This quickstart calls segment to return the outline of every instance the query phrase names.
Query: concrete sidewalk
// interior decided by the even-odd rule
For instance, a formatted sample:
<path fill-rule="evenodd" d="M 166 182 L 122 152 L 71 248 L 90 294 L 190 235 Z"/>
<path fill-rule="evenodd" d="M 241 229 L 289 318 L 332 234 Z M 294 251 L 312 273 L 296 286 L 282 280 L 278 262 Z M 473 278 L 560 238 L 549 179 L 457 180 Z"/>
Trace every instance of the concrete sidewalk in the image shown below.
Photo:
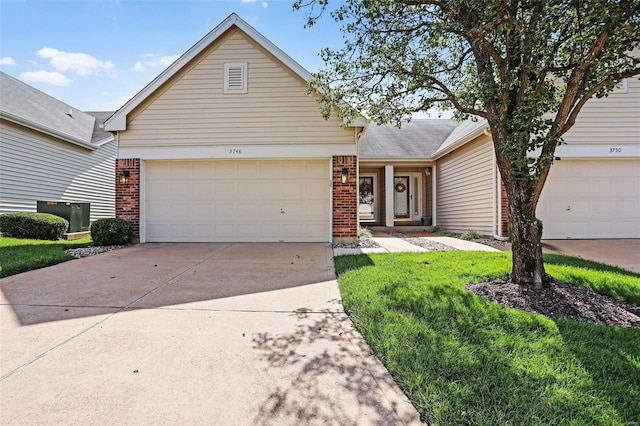
<path fill-rule="evenodd" d="M 330 244 L 143 244 L 2 279 L 0 301 L 0 425 L 98 425 L 205 424 L 228 425 L 421 424 L 417 412 L 364 341 L 343 310 L 333 267 Z"/>
<path fill-rule="evenodd" d="M 372 239 L 381 247 L 377 248 L 333 248 L 334 256 L 358 254 L 385 253 L 410 252 L 427 252 L 428 250 L 413 244 L 401 238 L 395 237 L 389 233 L 375 232 Z M 473 242 L 445 236 L 440 236 L 436 234 L 431 234 L 423 236 L 410 236 L 417 238 L 423 238 L 452 247 L 458 250 L 473 251 L 499 252 L 500 250 L 481 244 Z"/>

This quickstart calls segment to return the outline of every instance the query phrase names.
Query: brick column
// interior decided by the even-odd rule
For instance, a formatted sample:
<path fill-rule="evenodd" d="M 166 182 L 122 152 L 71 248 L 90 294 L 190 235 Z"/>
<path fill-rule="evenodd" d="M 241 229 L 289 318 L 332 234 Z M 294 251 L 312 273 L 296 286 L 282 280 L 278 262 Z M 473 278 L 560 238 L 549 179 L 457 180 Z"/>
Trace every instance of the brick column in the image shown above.
<path fill-rule="evenodd" d="M 333 241 L 345 243 L 354 242 L 357 238 L 358 216 L 358 203 L 357 160 L 357 156 L 334 156 L 332 160 L 333 180 L 333 207 L 332 205 L 333 217 L 332 229 L 333 235 Z M 342 184 L 343 169 L 347 168 L 347 182 Z"/>
<path fill-rule="evenodd" d="M 126 220 L 132 224 L 134 238 L 139 238 L 140 234 L 140 159 L 118 159 L 116 165 L 116 217 Z M 126 183 L 121 182 L 121 172 L 129 171 L 129 175 Z"/>

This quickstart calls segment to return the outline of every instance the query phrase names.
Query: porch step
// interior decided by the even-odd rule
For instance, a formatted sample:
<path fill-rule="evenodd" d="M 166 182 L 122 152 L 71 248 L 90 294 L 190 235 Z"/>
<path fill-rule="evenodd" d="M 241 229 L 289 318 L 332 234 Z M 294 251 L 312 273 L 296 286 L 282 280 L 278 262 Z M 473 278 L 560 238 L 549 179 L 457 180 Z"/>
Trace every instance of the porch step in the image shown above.
<path fill-rule="evenodd" d="M 433 233 L 436 231 L 436 227 L 432 226 L 409 225 L 405 226 L 396 226 L 392 227 L 382 226 L 365 226 L 373 232 L 383 232 L 387 233 L 394 232 L 424 232 Z"/>

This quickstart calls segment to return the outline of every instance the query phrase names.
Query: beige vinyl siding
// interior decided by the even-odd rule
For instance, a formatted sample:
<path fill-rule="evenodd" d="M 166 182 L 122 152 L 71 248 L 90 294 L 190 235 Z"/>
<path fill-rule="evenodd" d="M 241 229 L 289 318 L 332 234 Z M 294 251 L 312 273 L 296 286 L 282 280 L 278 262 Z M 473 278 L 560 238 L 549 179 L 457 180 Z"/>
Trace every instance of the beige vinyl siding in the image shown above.
<path fill-rule="evenodd" d="M 0 120 L 0 213 L 19 211 L 36 211 L 36 200 L 43 200 L 91 203 L 91 220 L 115 216 L 115 161 L 117 148 L 115 141 L 111 141 L 92 151 L 78 147 L 7 121 Z"/>
<path fill-rule="evenodd" d="M 130 114 L 126 131 L 120 132 L 120 147 L 197 146 L 257 144 L 354 144 L 354 131 L 341 129 L 339 119 L 323 120 L 314 97 L 307 96 L 305 82 L 239 30 L 233 28 L 205 50 Z M 223 94 L 223 75 L 224 63 L 247 63 L 247 75 L 248 93 Z"/>
<path fill-rule="evenodd" d="M 490 138 L 483 136 L 480 140 L 470 143 L 459 149 L 445 156 L 437 161 L 437 197 L 436 206 L 437 226 L 449 230 L 457 231 L 476 230 L 489 235 L 493 234 L 493 206 L 492 201 L 493 191 L 492 147 Z"/>
<path fill-rule="evenodd" d="M 564 139 L 568 144 L 640 144 L 640 82 L 637 77 L 627 79 L 627 93 L 617 92 L 610 93 L 608 97 L 599 99 L 595 98 L 591 99 L 585 104 L 577 118 L 575 125 L 565 134 Z"/>

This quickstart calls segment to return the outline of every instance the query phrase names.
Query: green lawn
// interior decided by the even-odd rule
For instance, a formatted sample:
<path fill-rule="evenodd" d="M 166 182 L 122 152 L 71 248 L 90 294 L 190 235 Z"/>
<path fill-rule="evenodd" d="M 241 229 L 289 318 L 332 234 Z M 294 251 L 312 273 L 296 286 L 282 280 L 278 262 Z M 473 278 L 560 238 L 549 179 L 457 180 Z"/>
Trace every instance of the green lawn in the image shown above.
<path fill-rule="evenodd" d="M 344 306 L 376 354 L 386 366 L 429 424 L 448 425 L 464 424 L 481 425 L 628 425 L 640 421 L 640 330 L 564 320 L 555 320 L 490 303 L 463 288 L 465 284 L 508 277 L 510 269 L 510 253 L 455 252 L 444 252 L 341 256 L 335 260 Z M 587 287 L 640 305 L 640 275 L 592 262 L 556 255 L 545 256 L 548 272 L 559 279 Z"/>
<path fill-rule="evenodd" d="M 0 278 L 39 268 L 48 266 L 69 260 L 73 258 L 64 252 L 65 249 L 70 248 L 83 247 L 91 245 L 91 237 L 86 237 L 79 240 L 70 241 L 62 240 L 57 241 L 22 239 L 0 237 Z"/>

